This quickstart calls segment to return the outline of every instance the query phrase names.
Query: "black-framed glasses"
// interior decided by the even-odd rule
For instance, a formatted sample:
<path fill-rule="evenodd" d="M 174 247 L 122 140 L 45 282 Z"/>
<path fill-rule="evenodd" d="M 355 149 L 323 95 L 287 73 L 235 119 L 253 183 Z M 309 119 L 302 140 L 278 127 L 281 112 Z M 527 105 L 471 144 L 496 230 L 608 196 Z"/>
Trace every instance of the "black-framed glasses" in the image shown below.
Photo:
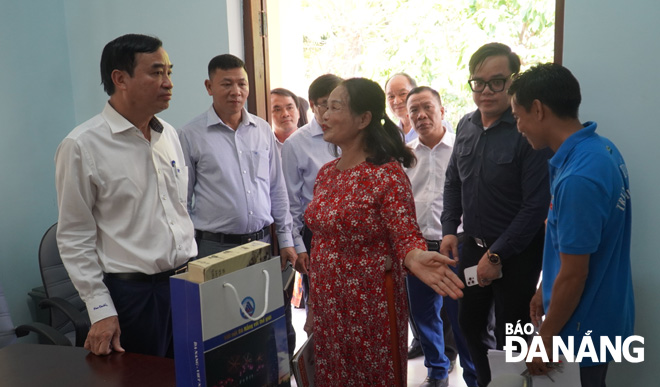
<path fill-rule="evenodd" d="M 492 80 L 486 81 L 480 79 L 472 79 L 468 80 L 468 84 L 473 92 L 483 92 L 487 85 L 492 92 L 500 92 L 504 90 L 507 80 L 511 78 L 511 76 L 507 77 L 490 79 Z"/>

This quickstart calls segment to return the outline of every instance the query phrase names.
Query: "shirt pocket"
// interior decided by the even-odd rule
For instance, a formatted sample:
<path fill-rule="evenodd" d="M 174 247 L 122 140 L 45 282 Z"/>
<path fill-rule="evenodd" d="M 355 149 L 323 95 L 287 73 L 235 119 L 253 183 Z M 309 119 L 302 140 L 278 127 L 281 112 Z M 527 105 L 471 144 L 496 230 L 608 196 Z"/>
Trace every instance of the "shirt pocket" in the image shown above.
<path fill-rule="evenodd" d="M 474 162 L 470 157 L 473 153 L 473 147 L 465 144 L 455 145 L 455 151 L 457 156 L 456 159 L 459 175 L 461 180 L 464 180 L 471 175 L 473 167 L 472 166 Z"/>
<path fill-rule="evenodd" d="M 514 162 L 515 153 L 515 149 L 509 148 L 497 147 L 493 146 L 486 150 L 485 176 L 486 180 L 495 184 L 517 184 L 519 181 L 519 172 L 517 167 Z"/>
<path fill-rule="evenodd" d="M 265 181 L 269 181 L 269 154 L 268 150 L 261 150 L 252 152 L 254 156 L 253 160 L 256 177 Z"/>

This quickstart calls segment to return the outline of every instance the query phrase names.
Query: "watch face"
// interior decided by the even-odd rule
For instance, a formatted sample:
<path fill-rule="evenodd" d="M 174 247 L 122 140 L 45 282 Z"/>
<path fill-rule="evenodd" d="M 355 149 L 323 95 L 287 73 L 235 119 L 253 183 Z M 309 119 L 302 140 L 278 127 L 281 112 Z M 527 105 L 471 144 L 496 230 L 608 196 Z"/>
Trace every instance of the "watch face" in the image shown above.
<path fill-rule="evenodd" d="M 499 264 L 500 262 L 500 258 L 498 254 L 489 254 L 488 257 L 490 262 L 494 264 Z"/>

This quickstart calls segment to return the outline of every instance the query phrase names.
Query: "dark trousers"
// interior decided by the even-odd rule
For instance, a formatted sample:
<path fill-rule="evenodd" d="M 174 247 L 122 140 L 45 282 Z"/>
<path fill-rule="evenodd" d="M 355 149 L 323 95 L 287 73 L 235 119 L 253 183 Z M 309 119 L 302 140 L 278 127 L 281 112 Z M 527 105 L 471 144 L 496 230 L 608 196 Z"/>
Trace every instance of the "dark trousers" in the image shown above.
<path fill-rule="evenodd" d="M 428 371 L 428 377 L 434 379 L 443 379 L 447 378 L 450 361 L 445 355 L 445 348 L 443 330 L 443 321 L 440 315 L 443 304 L 443 297 L 438 294 L 423 282 L 413 275 L 409 275 L 406 280 L 408 291 L 410 314 L 414 320 L 414 325 L 418 331 L 420 343 L 425 357 L 424 364 Z"/>
<path fill-rule="evenodd" d="M 541 228 L 528 247 L 518 255 L 506 258 L 503 262 L 503 278 L 493 281 L 491 285 L 482 288 L 477 285 L 463 289 L 464 296 L 459 302 L 459 323 L 467 342 L 470 354 L 475 366 L 479 386 L 484 387 L 491 381 L 491 375 L 487 355 L 488 349 L 502 349 L 505 337 L 505 323 L 515 324 L 519 320 L 522 325 L 530 322 L 529 303 L 535 292 L 541 269 L 545 229 Z M 477 246 L 472 238 L 466 237 L 463 246 L 462 255 L 459 262 L 459 277 L 465 282 L 464 269 L 476 265 L 488 249 Z"/>
<path fill-rule="evenodd" d="M 171 313 L 170 292 L 169 281 L 155 282 L 141 282 L 105 277 L 104 281 L 109 291 L 117 311 L 121 332 L 120 341 L 123 348 L 129 352 L 173 358 L 173 343 Z"/>
<path fill-rule="evenodd" d="M 609 363 L 605 363 L 594 366 L 588 367 L 581 367 L 580 371 L 581 387 L 606 387 L 605 381 Z"/>
<path fill-rule="evenodd" d="M 448 296 L 442 297 L 442 307 L 440 313 L 440 318 L 442 322 L 442 327 L 444 342 L 444 355 L 451 361 L 455 361 L 458 355 L 460 355 L 460 364 L 463 371 L 463 378 L 468 387 L 472 387 L 477 386 L 477 377 L 474 364 L 472 362 L 466 340 L 463 334 L 458 321 L 458 301 L 454 300 Z M 416 318 L 413 313 L 413 309 L 411 305 L 410 312 L 410 325 L 414 340 L 419 340 L 420 335 L 417 326 Z M 462 246 L 465 235 L 459 234 L 459 257 L 462 252 Z M 409 294 L 409 305 L 411 296 L 409 283 L 407 283 Z M 453 272 L 458 273 L 458 268 L 452 267 Z M 425 358 L 425 366 L 429 367 L 426 363 L 427 359 Z M 423 347 L 424 352 L 426 357 L 426 352 Z"/>
<path fill-rule="evenodd" d="M 311 260 L 311 243 L 313 235 L 310 229 L 304 225 L 301 232 L 304 244 L 306 248 Z M 303 294 L 303 298 L 305 302 L 305 307 L 307 313 L 308 310 L 308 300 L 310 289 L 309 278 L 307 274 L 301 274 L 302 280 Z"/>
<path fill-rule="evenodd" d="M 467 342 L 459 323 L 459 302 L 446 295 L 443 299 L 442 317 L 445 325 L 450 327 L 451 341 L 459 355 L 460 364 L 463 371 L 463 379 L 468 387 L 474 387 L 478 385 L 475 367 L 470 354 Z M 445 332 L 445 346 L 446 344 L 445 354 L 447 354 L 447 343 L 450 340 Z M 456 273 L 458 273 L 458 268 L 451 268 Z M 454 361 L 456 357 L 454 354 Z"/>
<path fill-rule="evenodd" d="M 296 334 L 292 322 L 292 318 L 291 301 L 293 293 L 294 280 L 287 289 L 283 289 L 285 318 L 286 322 L 288 348 L 290 357 L 292 356 L 295 349 L 296 341 Z M 238 244 L 222 243 L 196 238 L 196 240 L 198 247 L 198 257 L 203 257 L 223 251 L 236 247 Z M 271 243 L 271 238 L 268 234 L 262 241 L 267 243 Z"/>

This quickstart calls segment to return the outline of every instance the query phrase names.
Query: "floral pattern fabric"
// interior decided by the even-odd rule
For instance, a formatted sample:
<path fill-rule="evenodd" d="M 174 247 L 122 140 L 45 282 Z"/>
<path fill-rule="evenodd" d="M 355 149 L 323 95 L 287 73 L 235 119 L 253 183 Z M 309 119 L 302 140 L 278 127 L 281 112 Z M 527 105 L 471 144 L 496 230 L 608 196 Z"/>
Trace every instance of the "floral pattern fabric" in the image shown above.
<path fill-rule="evenodd" d="M 408 315 L 403 261 L 407 253 L 416 248 L 426 250 L 426 243 L 416 222 L 414 202 L 409 181 L 400 164 L 394 161 L 381 165 L 364 162 L 353 168 L 342 171 L 336 169 L 337 159 L 327 164 L 319 171 L 314 190 L 314 198 L 307 208 L 305 219 L 313 234 L 310 268 L 310 304 L 314 312 L 314 326 L 316 369 L 316 386 L 394 386 L 398 384 L 395 380 L 385 282 L 386 261 L 391 258 L 395 292 L 394 297 L 397 323 L 398 347 L 404 384 L 406 379 Z"/>

